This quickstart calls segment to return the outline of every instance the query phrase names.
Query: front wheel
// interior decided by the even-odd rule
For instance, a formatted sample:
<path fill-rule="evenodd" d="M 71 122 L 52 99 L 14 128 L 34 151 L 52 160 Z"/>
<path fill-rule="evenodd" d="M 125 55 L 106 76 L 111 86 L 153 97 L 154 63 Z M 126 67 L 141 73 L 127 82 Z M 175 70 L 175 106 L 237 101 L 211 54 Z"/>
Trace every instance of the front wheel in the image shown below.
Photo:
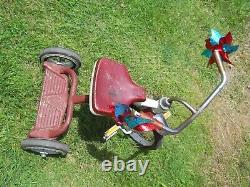
<path fill-rule="evenodd" d="M 135 141 L 138 146 L 143 149 L 156 149 L 160 148 L 163 142 L 163 138 L 164 136 L 160 134 L 156 131 L 154 131 L 142 133 L 134 131 L 133 132 L 129 134 L 130 138 L 134 141 Z"/>

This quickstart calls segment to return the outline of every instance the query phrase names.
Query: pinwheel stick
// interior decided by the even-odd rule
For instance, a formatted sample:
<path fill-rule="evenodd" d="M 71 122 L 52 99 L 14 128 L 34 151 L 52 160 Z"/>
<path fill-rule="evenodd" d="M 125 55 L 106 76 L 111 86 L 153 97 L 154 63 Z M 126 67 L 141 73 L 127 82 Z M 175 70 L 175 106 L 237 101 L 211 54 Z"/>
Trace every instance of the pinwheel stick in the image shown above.
<path fill-rule="evenodd" d="M 215 50 L 213 53 L 213 54 L 215 57 L 217 66 L 219 71 L 221 75 L 221 81 L 220 83 L 215 89 L 207 98 L 202 104 L 199 109 L 198 112 L 202 112 L 209 104 L 220 91 L 222 90 L 226 83 L 227 79 L 225 71 L 222 62 L 223 64 L 221 57 L 219 53 L 219 51 Z"/>

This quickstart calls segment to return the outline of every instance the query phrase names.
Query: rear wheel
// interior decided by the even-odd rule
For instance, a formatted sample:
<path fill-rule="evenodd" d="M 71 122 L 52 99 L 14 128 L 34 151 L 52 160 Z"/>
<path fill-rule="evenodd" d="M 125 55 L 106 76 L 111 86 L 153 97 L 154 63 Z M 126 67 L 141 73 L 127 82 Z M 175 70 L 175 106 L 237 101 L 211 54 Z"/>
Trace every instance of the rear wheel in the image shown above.
<path fill-rule="evenodd" d="M 22 141 L 21 144 L 22 149 L 38 153 L 43 157 L 45 157 L 48 155 L 61 155 L 65 156 L 69 151 L 69 149 L 68 145 L 61 143 L 55 140 L 38 139 L 34 138 L 29 138 Z"/>
<path fill-rule="evenodd" d="M 39 56 L 40 60 L 42 63 L 46 61 L 60 65 L 76 70 L 81 66 L 81 60 L 80 56 L 76 53 L 68 49 L 61 48 L 57 47 L 53 48 L 47 48 L 42 51 Z"/>

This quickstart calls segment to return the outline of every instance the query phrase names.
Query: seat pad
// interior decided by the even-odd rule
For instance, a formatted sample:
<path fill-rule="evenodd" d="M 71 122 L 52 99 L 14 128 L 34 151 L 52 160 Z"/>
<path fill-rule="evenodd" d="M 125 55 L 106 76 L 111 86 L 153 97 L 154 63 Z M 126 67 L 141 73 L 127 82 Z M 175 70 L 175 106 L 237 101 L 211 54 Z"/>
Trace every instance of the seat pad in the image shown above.
<path fill-rule="evenodd" d="M 142 102 L 146 100 L 145 89 L 135 83 L 131 78 L 125 65 L 119 63 L 113 60 L 106 58 L 102 58 L 96 62 L 95 66 L 93 70 L 92 75 L 90 95 L 90 109 L 92 113 L 98 115 L 102 115 L 113 116 L 114 108 L 111 107 L 119 103 L 129 105 L 133 104 L 135 102 Z"/>

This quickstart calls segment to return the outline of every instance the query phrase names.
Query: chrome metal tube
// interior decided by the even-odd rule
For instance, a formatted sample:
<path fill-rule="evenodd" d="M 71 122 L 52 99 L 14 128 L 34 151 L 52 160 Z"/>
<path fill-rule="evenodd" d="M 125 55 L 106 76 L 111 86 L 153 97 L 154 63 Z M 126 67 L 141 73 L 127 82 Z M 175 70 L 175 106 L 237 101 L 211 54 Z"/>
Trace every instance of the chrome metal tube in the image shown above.
<path fill-rule="evenodd" d="M 227 80 L 226 74 L 222 63 L 223 63 L 221 57 L 219 53 L 219 51 L 215 51 L 214 54 L 215 57 L 217 62 L 217 66 L 221 75 L 221 81 L 220 83 L 216 88 L 207 98 L 202 104 L 199 108 L 198 111 L 198 113 L 201 113 L 209 104 L 214 98 L 222 89 L 225 85 Z"/>
<path fill-rule="evenodd" d="M 223 64 L 221 57 L 219 53 L 219 51 L 215 50 L 213 54 L 216 60 L 217 64 L 217 66 L 221 75 L 221 79 L 220 83 L 206 99 L 196 111 L 191 105 L 190 105 L 184 101 L 181 100 L 177 98 L 170 98 L 169 101 L 171 103 L 174 101 L 180 102 L 192 112 L 192 115 L 189 117 L 182 123 L 176 128 L 173 129 L 168 127 L 165 128 L 166 134 L 176 134 L 180 132 L 185 128 L 191 123 L 192 123 L 195 118 L 200 115 L 209 104 L 214 98 L 222 89 L 225 85 L 227 80 L 226 74 L 222 62 Z"/>

